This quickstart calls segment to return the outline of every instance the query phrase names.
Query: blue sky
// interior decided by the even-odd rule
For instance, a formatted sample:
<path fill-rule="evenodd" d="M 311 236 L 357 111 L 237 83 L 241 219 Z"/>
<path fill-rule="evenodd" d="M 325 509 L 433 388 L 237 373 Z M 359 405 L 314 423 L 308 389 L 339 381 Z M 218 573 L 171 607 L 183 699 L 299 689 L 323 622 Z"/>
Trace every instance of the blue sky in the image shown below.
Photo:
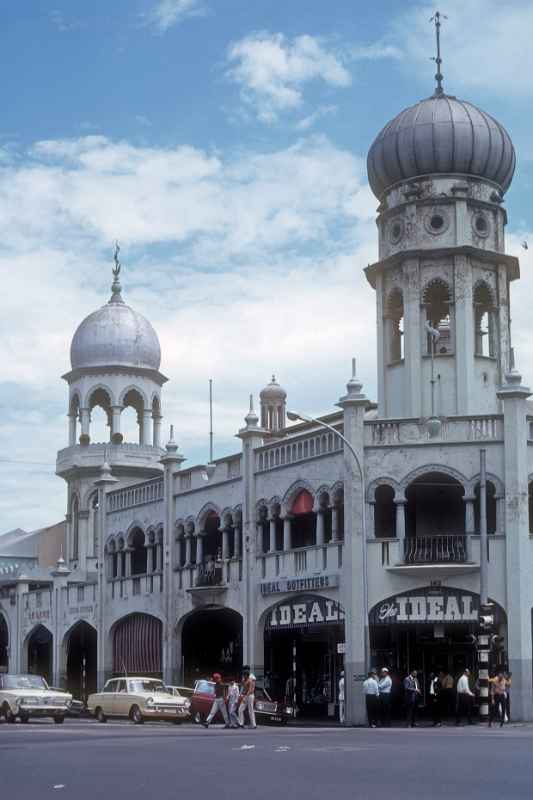
<path fill-rule="evenodd" d="M 52 473 L 56 450 L 65 445 L 67 393 L 60 376 L 67 370 L 70 339 L 80 320 L 108 299 L 112 242 L 121 239 L 126 300 L 152 320 L 163 343 L 163 371 L 172 379 L 165 389 L 164 422 L 175 424 L 180 445 L 190 464 L 205 460 L 207 445 L 207 380 L 215 380 L 216 455 L 237 449 L 233 436 L 241 423 L 250 390 L 256 394 L 275 370 L 289 393 L 290 404 L 308 412 L 328 411 L 342 392 L 352 354 L 357 356 L 368 395 L 375 397 L 375 346 L 373 297 L 361 269 L 376 257 L 375 201 L 366 184 L 365 155 L 375 135 L 394 114 L 433 91 L 433 32 L 428 21 L 434 9 L 426 3 L 301 0 L 137 0 L 46 2 L 29 0 L 0 9 L 0 276 L 5 290 L 0 321 L 0 530 L 35 527 L 57 521 L 64 513 L 65 487 Z M 444 89 L 479 105 L 506 125 L 518 150 L 518 169 L 505 205 L 509 211 L 508 250 L 521 256 L 523 279 L 513 298 L 515 341 L 524 375 L 533 374 L 533 348 L 528 337 L 531 256 L 519 247 L 532 228 L 530 199 L 533 174 L 531 115 L 533 56 L 528 35 L 533 25 L 532 4 L 515 0 L 450 0 L 440 10 L 449 16 L 443 27 Z"/>

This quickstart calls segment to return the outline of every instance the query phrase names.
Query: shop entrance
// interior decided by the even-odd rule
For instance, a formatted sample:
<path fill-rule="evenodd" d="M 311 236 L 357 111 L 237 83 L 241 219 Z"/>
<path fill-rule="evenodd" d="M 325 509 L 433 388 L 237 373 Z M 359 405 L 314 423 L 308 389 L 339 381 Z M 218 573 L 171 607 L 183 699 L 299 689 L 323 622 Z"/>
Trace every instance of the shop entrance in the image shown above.
<path fill-rule="evenodd" d="M 334 601 L 317 596 L 306 595 L 281 602 L 270 611 L 265 626 L 264 647 L 265 681 L 272 696 L 279 700 L 284 699 L 287 704 L 297 708 L 298 716 L 304 718 L 334 718 L 338 712 L 338 682 L 343 665 L 344 615 L 339 605 Z"/>
<path fill-rule="evenodd" d="M 9 636 L 6 622 L 2 614 L 0 612 L 0 672 L 7 672 L 8 668 L 8 658 Z"/>
<path fill-rule="evenodd" d="M 197 679 L 209 677 L 215 672 L 220 672 L 224 678 L 239 677 L 242 669 L 242 634 L 243 624 L 241 614 L 230 609 L 219 607 L 205 607 L 195 611 L 184 621 L 182 633 L 182 672 L 185 685 L 192 686 Z"/>
<path fill-rule="evenodd" d="M 43 676 L 49 685 L 52 681 L 52 634 L 42 625 L 38 625 L 29 637 L 27 645 L 27 655 L 28 673 Z"/>
<path fill-rule="evenodd" d="M 66 683 L 68 691 L 77 699 L 86 702 L 88 695 L 96 691 L 97 659 L 97 632 L 93 627 L 84 621 L 79 621 L 71 630 L 66 639 L 65 645 L 66 649 Z"/>

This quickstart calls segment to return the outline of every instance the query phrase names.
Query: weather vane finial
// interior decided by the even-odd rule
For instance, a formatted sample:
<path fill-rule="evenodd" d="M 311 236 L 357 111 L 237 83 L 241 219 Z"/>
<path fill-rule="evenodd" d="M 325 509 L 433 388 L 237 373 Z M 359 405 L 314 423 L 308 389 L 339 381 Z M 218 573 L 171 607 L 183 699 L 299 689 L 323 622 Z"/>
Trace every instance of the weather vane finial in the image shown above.
<path fill-rule="evenodd" d="M 436 38 L 437 56 L 430 59 L 436 62 L 437 70 L 435 77 L 437 84 L 435 91 L 435 96 L 441 96 L 445 93 L 442 86 L 443 76 L 441 70 L 441 66 L 442 62 L 440 46 L 440 37 L 441 19 L 447 19 L 447 16 L 436 11 L 434 15 L 430 18 L 430 22 L 435 22 Z"/>
<path fill-rule="evenodd" d="M 113 278 L 111 303 L 122 303 L 124 302 L 121 296 L 121 285 L 119 280 L 119 276 L 121 269 L 121 264 L 119 260 L 120 246 L 116 240 L 113 256 L 114 262 L 114 266 L 112 269 Z"/>

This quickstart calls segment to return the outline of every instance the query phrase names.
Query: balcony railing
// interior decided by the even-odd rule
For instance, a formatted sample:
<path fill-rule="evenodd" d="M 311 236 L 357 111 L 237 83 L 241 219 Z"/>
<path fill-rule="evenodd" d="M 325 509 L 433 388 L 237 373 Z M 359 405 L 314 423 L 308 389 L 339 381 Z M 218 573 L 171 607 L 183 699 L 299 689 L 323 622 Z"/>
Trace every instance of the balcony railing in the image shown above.
<path fill-rule="evenodd" d="M 404 540 L 404 563 L 414 564 L 437 563 L 465 563 L 467 559 L 467 537 L 463 534 L 457 535 L 436 535 L 408 537 Z"/>
<path fill-rule="evenodd" d="M 195 583 L 196 587 L 222 586 L 225 583 L 223 571 L 223 565 L 198 564 Z"/>

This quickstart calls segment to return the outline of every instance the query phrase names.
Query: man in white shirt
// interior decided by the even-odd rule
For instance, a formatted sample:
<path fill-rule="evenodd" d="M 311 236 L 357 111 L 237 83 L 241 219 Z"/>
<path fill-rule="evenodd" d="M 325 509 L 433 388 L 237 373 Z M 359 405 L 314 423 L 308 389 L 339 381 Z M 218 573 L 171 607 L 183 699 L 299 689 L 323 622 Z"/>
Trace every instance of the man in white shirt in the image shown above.
<path fill-rule="evenodd" d="M 344 671 L 341 671 L 339 680 L 338 685 L 338 691 L 339 713 L 339 720 L 340 724 L 344 724 L 345 720 L 345 684 Z"/>
<path fill-rule="evenodd" d="M 458 680 L 456 689 L 457 693 L 456 720 L 456 725 L 460 725 L 462 716 L 466 714 L 469 725 L 473 724 L 472 717 L 472 704 L 474 695 L 469 686 L 469 680 L 470 672 L 466 668 L 464 672 Z"/>
<path fill-rule="evenodd" d="M 244 714 L 247 710 L 249 718 L 249 727 L 253 729 L 257 728 L 254 707 L 256 678 L 254 674 L 250 672 L 250 666 L 243 666 L 243 691 L 241 697 L 241 701 L 238 714 L 239 725 L 240 729 L 244 727 Z"/>
<path fill-rule="evenodd" d="M 376 728 L 379 712 L 379 687 L 375 670 L 371 670 L 363 684 L 363 693 L 365 696 L 365 700 L 369 727 Z"/>
<path fill-rule="evenodd" d="M 380 679 L 378 683 L 379 691 L 380 710 L 381 716 L 381 722 L 383 727 L 390 727 L 391 705 L 391 700 L 392 680 L 389 674 L 389 670 L 384 667 L 381 671 Z"/>

